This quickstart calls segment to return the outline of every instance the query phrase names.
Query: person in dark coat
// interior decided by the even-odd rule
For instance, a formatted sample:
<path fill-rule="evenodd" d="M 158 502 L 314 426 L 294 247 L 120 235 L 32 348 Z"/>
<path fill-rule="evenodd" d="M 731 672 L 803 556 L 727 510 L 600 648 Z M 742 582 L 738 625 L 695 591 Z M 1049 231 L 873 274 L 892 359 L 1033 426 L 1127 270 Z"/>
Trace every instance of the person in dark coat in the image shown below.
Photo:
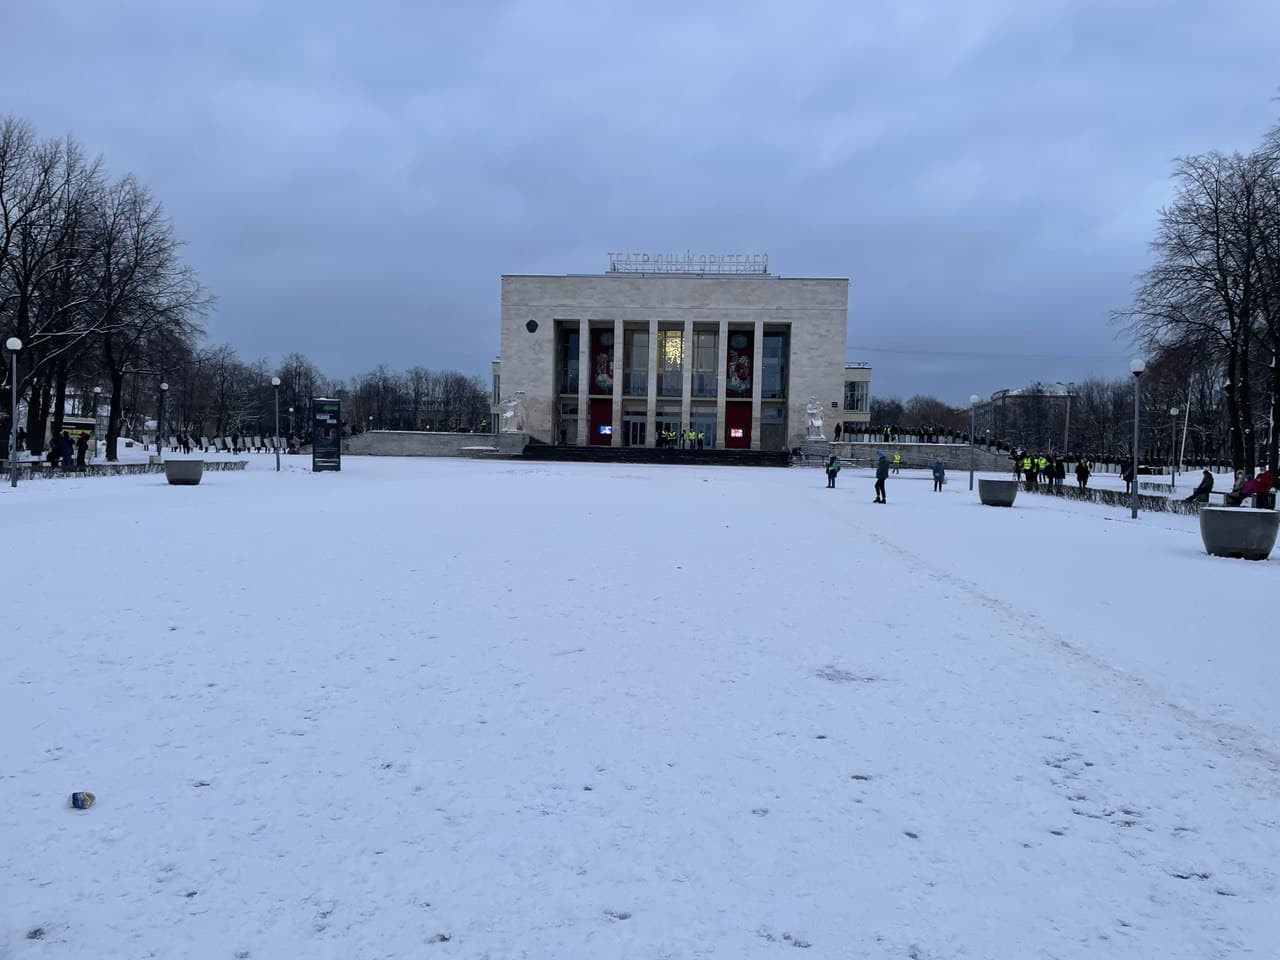
<path fill-rule="evenodd" d="M 834 442 L 840 442 L 842 433 L 842 427 L 841 423 L 837 422 L 834 428 Z"/>
<path fill-rule="evenodd" d="M 76 452 L 75 469 L 82 472 L 86 470 L 86 459 L 88 444 L 88 433 L 83 431 L 79 433 L 75 443 Z"/>
<path fill-rule="evenodd" d="M 57 449 L 59 458 L 63 469 L 71 469 L 73 465 L 74 445 L 68 432 L 64 430 L 57 439 Z"/>
<path fill-rule="evenodd" d="M 836 477 L 840 469 L 840 459 L 834 454 L 830 456 L 825 468 L 827 479 L 827 488 L 835 488 L 836 484 Z"/>
<path fill-rule="evenodd" d="M 932 470 L 935 492 L 941 492 L 945 479 L 945 468 L 943 463 L 940 458 L 934 460 Z"/>
<path fill-rule="evenodd" d="M 889 472 L 889 462 L 882 451 L 878 456 L 876 468 L 875 492 L 876 496 L 874 502 L 883 504 L 887 502 L 885 485 Z"/>
<path fill-rule="evenodd" d="M 1066 469 L 1063 457 L 1059 456 L 1054 459 L 1054 472 L 1056 491 L 1061 494 L 1066 474 Z"/>
<path fill-rule="evenodd" d="M 1083 458 L 1079 460 L 1075 469 L 1075 474 L 1080 491 L 1086 491 L 1090 473 L 1087 461 Z"/>
<path fill-rule="evenodd" d="M 1132 462 L 1127 462 L 1123 470 L 1121 477 L 1124 481 L 1126 485 L 1125 493 L 1128 494 L 1131 492 L 1131 485 L 1134 481 L 1135 474 Z"/>
<path fill-rule="evenodd" d="M 1208 503 L 1210 494 L 1214 486 L 1214 479 L 1212 474 L 1208 469 L 1204 469 L 1200 483 L 1191 494 L 1183 502 L 1193 502 Z"/>

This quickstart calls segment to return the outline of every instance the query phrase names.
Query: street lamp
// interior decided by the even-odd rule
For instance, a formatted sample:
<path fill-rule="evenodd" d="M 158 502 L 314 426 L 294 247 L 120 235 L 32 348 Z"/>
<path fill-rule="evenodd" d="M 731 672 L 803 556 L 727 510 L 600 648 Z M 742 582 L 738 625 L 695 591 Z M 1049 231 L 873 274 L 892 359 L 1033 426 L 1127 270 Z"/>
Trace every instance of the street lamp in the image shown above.
<path fill-rule="evenodd" d="M 1145 362 L 1140 358 L 1134 358 L 1130 363 L 1130 370 L 1134 377 L 1134 427 L 1131 463 L 1131 518 L 1136 519 L 1138 515 L 1138 468 L 1139 422 L 1140 379 L 1145 370 Z"/>
<path fill-rule="evenodd" d="M 160 397 L 156 428 L 156 450 L 157 456 L 162 456 L 161 438 L 163 430 L 165 399 L 170 385 L 166 382 L 161 382 L 160 387 Z"/>
<path fill-rule="evenodd" d="M 16 336 L 7 339 L 6 346 L 11 356 L 11 429 L 9 455 L 11 478 L 11 486 L 16 488 L 18 480 L 17 460 L 16 456 L 17 450 L 17 357 L 23 346 L 22 341 Z"/>
<path fill-rule="evenodd" d="M 274 376 L 271 381 L 273 386 L 274 396 L 275 422 L 275 443 L 274 441 L 275 453 L 276 471 L 279 472 L 281 468 L 280 463 L 280 442 L 279 419 L 279 388 L 282 382 L 280 376 Z"/>
<path fill-rule="evenodd" d="M 976 405 L 982 400 L 976 393 L 969 397 L 971 408 L 969 439 L 970 455 L 969 486 L 969 490 L 972 491 L 974 487 L 975 453 L 974 443 Z"/>
<path fill-rule="evenodd" d="M 1171 424 L 1170 477 L 1171 475 L 1171 492 L 1176 490 L 1176 419 L 1180 411 L 1178 407 L 1175 406 L 1170 408 Z"/>

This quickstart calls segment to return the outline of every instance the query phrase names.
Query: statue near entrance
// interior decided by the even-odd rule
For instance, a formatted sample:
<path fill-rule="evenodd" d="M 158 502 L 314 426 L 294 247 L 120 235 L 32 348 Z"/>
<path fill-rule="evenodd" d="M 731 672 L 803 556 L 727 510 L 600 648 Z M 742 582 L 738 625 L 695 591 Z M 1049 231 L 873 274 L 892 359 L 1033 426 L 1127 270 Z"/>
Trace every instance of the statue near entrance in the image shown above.
<path fill-rule="evenodd" d="M 823 418 L 822 407 L 814 396 L 810 398 L 806 407 L 807 423 L 807 440 L 815 440 L 822 441 L 826 439 L 823 433 Z"/>
<path fill-rule="evenodd" d="M 524 403 L 526 393 L 518 392 L 513 396 L 503 400 L 499 405 L 499 433 L 525 433 L 526 415 Z"/>

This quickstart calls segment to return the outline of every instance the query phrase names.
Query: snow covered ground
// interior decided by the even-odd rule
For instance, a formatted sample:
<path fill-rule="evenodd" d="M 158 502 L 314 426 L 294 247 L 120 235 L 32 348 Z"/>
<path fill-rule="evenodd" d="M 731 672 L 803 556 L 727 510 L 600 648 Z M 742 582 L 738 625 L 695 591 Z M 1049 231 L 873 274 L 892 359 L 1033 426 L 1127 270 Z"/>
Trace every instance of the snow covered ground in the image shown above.
<path fill-rule="evenodd" d="M 308 474 L 306 459 L 254 457 L 246 473 L 208 473 L 198 488 L 167 487 L 161 477 L 79 478 L 0 487 L 4 582 L 18 610 L 0 679 L 0 958 L 770 957 L 1011 958 L 1280 956 L 1280 721 L 1275 710 L 1277 561 L 1254 564 L 1204 556 L 1194 519 L 1025 496 L 1012 511 L 980 507 L 960 473 L 937 495 L 921 471 L 890 478 L 888 506 L 873 505 L 869 472 L 846 469 L 831 492 L 819 471 L 348 458 L 341 474 Z M 97 793 L 92 810 L 67 808 L 73 789 Z"/>

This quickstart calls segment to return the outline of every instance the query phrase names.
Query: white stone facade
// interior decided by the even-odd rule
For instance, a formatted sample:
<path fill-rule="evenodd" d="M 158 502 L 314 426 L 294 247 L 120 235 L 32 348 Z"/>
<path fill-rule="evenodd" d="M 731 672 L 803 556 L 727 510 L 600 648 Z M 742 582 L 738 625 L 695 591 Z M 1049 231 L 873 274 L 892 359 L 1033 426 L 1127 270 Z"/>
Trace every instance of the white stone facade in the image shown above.
<path fill-rule="evenodd" d="M 524 393 L 528 436 L 548 443 L 661 446 L 665 427 L 673 428 L 678 408 L 680 437 L 704 424 L 715 424 L 704 445 L 784 450 L 801 444 L 806 434 L 806 406 L 812 396 L 820 401 L 829 430 L 843 413 L 849 280 L 845 279 L 795 279 L 761 275 L 610 275 L 502 276 L 499 388 L 502 398 Z M 750 355 L 750 396 L 733 396 L 726 383 L 731 339 Z M 595 377 L 609 333 L 612 361 L 606 376 Z M 567 374 L 568 349 L 577 335 L 576 380 Z M 628 345 L 644 344 L 645 360 L 629 355 Z M 678 358 L 679 391 L 676 396 L 672 357 Z M 660 379 L 659 334 L 667 361 Z M 715 361 L 705 359 L 714 343 Z M 608 393 L 599 385 L 612 380 Z"/>

